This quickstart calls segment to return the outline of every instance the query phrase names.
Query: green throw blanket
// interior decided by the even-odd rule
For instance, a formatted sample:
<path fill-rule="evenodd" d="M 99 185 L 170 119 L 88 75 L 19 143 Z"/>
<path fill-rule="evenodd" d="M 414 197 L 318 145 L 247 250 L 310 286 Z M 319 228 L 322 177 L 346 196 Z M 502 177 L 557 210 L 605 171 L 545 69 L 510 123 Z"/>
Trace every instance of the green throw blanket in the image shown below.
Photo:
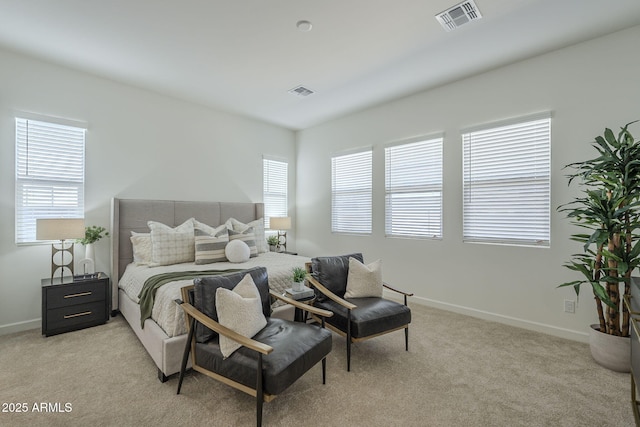
<path fill-rule="evenodd" d="M 151 277 L 146 280 L 140 293 L 138 296 L 139 300 L 141 316 L 141 327 L 144 328 L 144 323 L 146 319 L 151 318 L 152 310 L 157 290 L 160 286 L 173 281 L 182 280 L 189 280 L 201 277 L 224 274 L 240 271 L 236 269 L 230 269 L 226 270 L 192 271 L 162 273 Z"/>

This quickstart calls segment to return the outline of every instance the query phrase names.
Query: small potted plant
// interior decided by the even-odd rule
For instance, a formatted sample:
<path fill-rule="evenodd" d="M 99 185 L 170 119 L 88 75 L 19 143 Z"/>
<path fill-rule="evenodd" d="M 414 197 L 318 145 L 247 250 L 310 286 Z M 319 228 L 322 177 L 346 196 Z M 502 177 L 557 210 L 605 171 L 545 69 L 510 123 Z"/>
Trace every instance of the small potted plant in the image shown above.
<path fill-rule="evenodd" d="M 279 243 L 278 237 L 274 235 L 270 236 L 266 239 L 269 246 L 270 251 L 276 251 L 276 249 Z"/>
<path fill-rule="evenodd" d="M 306 277 L 306 271 L 304 268 L 298 267 L 294 267 L 293 270 L 293 280 L 294 282 L 292 288 L 295 291 L 302 291 L 304 287 L 304 281 Z"/>

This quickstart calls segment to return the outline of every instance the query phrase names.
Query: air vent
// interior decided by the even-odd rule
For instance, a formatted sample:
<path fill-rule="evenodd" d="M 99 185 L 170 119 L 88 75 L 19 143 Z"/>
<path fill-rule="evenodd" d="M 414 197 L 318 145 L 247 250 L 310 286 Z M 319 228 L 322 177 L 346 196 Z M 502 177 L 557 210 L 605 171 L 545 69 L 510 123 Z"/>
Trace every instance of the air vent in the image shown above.
<path fill-rule="evenodd" d="M 288 91 L 290 92 L 289 93 L 302 97 L 306 97 L 311 95 L 315 92 L 303 86 L 298 86 Z"/>
<path fill-rule="evenodd" d="M 456 5 L 445 11 L 437 15 L 436 18 L 441 24 L 446 31 L 451 31 L 471 21 L 480 19 L 482 16 L 473 0 L 469 0 Z"/>

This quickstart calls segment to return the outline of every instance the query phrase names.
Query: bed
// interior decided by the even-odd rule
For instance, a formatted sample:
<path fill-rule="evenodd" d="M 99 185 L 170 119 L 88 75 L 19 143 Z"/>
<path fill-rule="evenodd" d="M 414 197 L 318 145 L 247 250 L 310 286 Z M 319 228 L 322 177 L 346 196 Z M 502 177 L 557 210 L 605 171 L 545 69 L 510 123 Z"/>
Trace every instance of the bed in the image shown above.
<path fill-rule="evenodd" d="M 193 279 L 181 278 L 167 282 L 157 289 L 150 318 L 141 321 L 141 312 L 145 312 L 145 303 L 141 307 L 138 295 L 147 279 L 160 277 L 161 274 L 176 275 L 181 272 L 192 274 L 217 274 L 260 266 L 266 267 L 269 275 L 269 286 L 280 293 L 290 285 L 292 267 L 303 267 L 310 258 L 294 255 L 270 252 L 260 233 L 256 233 L 257 253 L 246 262 L 236 263 L 221 261 L 203 264 L 197 264 L 191 261 L 165 265 L 148 265 L 137 259 L 134 263 L 134 253 L 131 236 L 136 233 L 149 234 L 148 220 L 171 227 L 177 227 L 193 219 L 198 223 L 214 227 L 224 224 L 231 219 L 239 224 L 260 224 L 264 213 L 263 203 L 225 202 L 199 202 L 113 198 L 111 209 L 111 298 L 112 316 L 121 313 L 138 337 L 158 368 L 158 378 L 164 382 L 169 375 L 179 372 L 186 339 L 184 318 L 182 312 L 173 301 L 180 296 L 180 287 L 193 283 Z M 293 316 L 283 307 L 274 306 L 274 315 L 284 317 Z"/>

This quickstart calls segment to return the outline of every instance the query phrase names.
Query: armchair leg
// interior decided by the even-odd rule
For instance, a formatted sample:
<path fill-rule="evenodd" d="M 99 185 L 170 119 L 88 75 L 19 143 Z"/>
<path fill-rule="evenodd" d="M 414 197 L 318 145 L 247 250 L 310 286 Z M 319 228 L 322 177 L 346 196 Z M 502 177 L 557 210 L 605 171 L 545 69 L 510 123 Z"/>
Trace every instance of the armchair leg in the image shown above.
<path fill-rule="evenodd" d="M 191 348 L 192 341 L 195 328 L 195 318 L 191 318 L 189 330 L 188 338 L 186 342 L 179 376 L 179 380 L 177 390 L 177 394 L 180 394 L 180 392 L 184 376 L 189 355 Z"/>
<path fill-rule="evenodd" d="M 405 348 L 407 352 L 408 350 L 408 327 L 406 327 L 404 333 L 405 331 Z"/>
<path fill-rule="evenodd" d="M 322 383 L 325 384 L 326 384 L 326 358 L 323 358 L 321 362 L 322 362 Z"/>
<path fill-rule="evenodd" d="M 256 407 L 257 427 L 262 427 L 262 417 L 264 396 L 263 393 L 262 370 L 262 354 L 258 352 L 258 365 L 256 383 Z"/>
<path fill-rule="evenodd" d="M 350 319 L 351 315 L 351 311 L 352 310 L 348 309 L 347 326 L 347 338 L 346 336 L 347 342 L 347 370 L 349 373 L 350 369 L 351 347 L 351 324 Z"/>

